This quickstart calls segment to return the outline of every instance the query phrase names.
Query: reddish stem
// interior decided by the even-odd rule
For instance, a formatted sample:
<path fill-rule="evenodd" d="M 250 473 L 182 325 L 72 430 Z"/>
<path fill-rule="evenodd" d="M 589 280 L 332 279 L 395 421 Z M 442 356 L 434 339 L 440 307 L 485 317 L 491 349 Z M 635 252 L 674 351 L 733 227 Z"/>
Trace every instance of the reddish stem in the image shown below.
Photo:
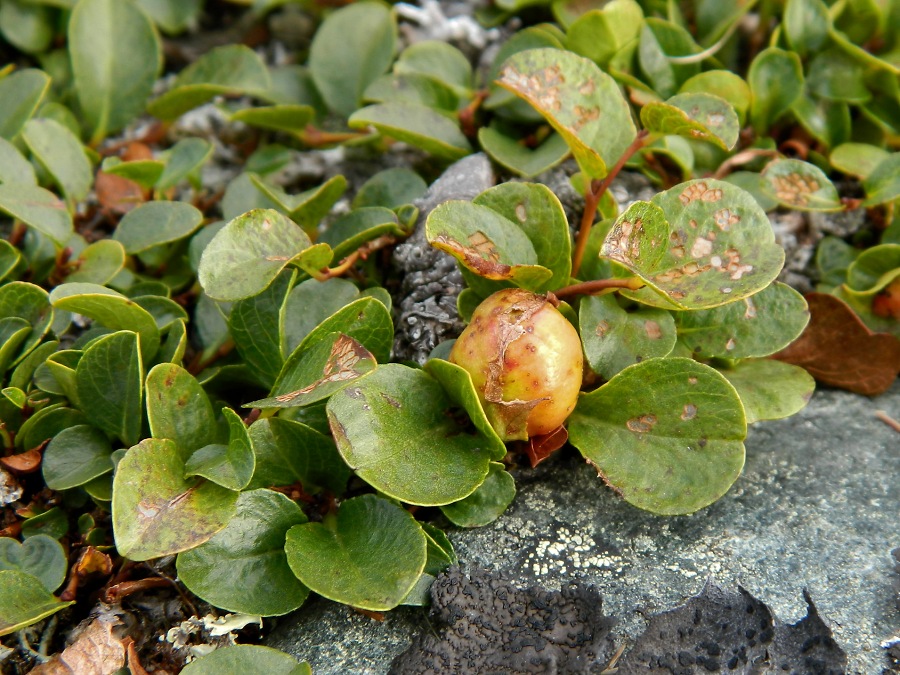
<path fill-rule="evenodd" d="M 595 280 L 574 284 L 552 292 L 558 298 L 567 297 L 577 295 L 593 295 L 611 289 L 620 289 L 637 290 L 646 284 L 638 277 L 630 277 L 626 278 L 615 278 Z"/>
<path fill-rule="evenodd" d="M 483 101 L 488 97 L 488 90 L 479 90 L 471 101 L 466 107 L 459 111 L 458 116 L 461 129 L 466 136 L 473 139 L 477 134 L 477 126 L 475 122 L 475 116 Z"/>
<path fill-rule="evenodd" d="M 603 180 L 593 180 L 585 194 L 585 207 L 582 217 L 573 256 L 572 275 L 577 277 L 584 255 L 593 223 L 600 201 L 612 182 L 621 171 L 628 160 L 637 152 L 646 145 L 650 133 L 646 130 L 640 130 L 632 142 L 625 150 Z"/>

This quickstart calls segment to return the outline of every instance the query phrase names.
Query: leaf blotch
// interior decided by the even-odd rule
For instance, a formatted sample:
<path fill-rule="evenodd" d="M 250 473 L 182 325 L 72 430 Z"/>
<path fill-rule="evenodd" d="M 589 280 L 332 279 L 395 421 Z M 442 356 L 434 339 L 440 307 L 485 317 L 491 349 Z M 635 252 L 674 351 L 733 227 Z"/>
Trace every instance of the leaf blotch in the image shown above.
<path fill-rule="evenodd" d="M 627 428 L 634 433 L 649 433 L 657 423 L 657 417 L 652 414 L 646 414 L 628 420 L 626 423 Z"/>
<path fill-rule="evenodd" d="M 683 410 L 681 415 L 681 419 L 685 421 L 693 419 L 696 415 L 698 410 L 696 405 L 688 403 L 684 405 Z"/>

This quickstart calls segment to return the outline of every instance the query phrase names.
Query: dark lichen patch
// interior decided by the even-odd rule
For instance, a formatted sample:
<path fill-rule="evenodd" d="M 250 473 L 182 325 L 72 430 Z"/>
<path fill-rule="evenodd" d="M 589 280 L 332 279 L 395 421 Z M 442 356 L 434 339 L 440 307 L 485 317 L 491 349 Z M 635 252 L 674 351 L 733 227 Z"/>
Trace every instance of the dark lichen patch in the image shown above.
<path fill-rule="evenodd" d="M 751 672 L 820 673 L 824 675 L 836 675 L 846 672 L 847 656 L 834 640 L 831 631 L 820 617 L 808 593 L 803 593 L 808 605 L 808 616 L 795 624 L 780 624 L 768 607 L 741 587 L 737 592 L 723 589 L 710 579 L 701 592 L 678 608 L 652 616 L 647 629 L 619 664 L 618 675 L 721 672 Z"/>
<path fill-rule="evenodd" d="M 394 660 L 389 673 L 396 675 L 461 673 L 499 673 L 510 674 L 543 673 L 601 673 L 612 658 L 616 650 L 609 634 L 614 621 L 602 614 L 602 596 L 593 588 L 575 584 L 558 591 L 549 591 L 538 587 L 519 589 L 499 575 L 475 568 L 467 574 L 455 567 L 439 576 L 432 587 L 431 631 L 425 631 L 417 636 L 409 650 Z"/>

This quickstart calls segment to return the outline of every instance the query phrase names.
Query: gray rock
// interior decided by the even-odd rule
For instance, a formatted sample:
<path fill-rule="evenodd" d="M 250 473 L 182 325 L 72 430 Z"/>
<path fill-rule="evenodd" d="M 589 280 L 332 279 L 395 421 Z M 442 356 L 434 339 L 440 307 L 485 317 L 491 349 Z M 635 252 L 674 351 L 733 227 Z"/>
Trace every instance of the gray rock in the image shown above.
<path fill-rule="evenodd" d="M 402 278 L 399 290 L 395 295 L 396 312 L 394 354 L 394 360 L 410 359 L 423 364 L 432 349 L 443 340 L 456 338 L 464 327 L 456 312 L 456 299 L 464 284 L 454 258 L 430 246 L 425 237 L 425 219 L 436 206 L 451 199 L 470 200 L 494 184 L 494 178 L 490 163 L 485 155 L 479 153 L 465 157 L 449 167 L 433 184 L 417 204 L 420 210 L 415 232 L 394 250 L 392 264 Z"/>
<path fill-rule="evenodd" d="M 576 580 L 595 585 L 603 595 L 603 613 L 619 619 L 613 633 L 630 647 L 647 626 L 647 615 L 673 608 L 700 591 L 711 575 L 723 586 L 743 586 L 785 622 L 800 621 L 808 611 L 803 592 L 806 588 L 825 622 L 833 628 L 835 641 L 849 654 L 849 672 L 870 675 L 888 665 L 880 643 L 898 634 L 900 615 L 894 599 L 892 549 L 900 543 L 900 440 L 896 432 L 873 416 L 879 408 L 896 417 L 900 408 L 900 384 L 876 400 L 826 388 L 817 392 L 806 409 L 791 419 L 754 425 L 747 440 L 747 463 L 743 474 L 725 498 L 693 516 L 664 518 L 642 512 L 619 500 L 574 454 L 552 458 L 534 470 L 518 471 L 519 494 L 508 512 L 492 525 L 476 530 L 456 530 L 449 533 L 462 563 L 501 571 L 520 588 L 538 584 L 554 590 Z M 268 643 L 311 661 L 316 674 L 386 673 L 392 659 L 406 649 L 416 630 L 429 630 L 426 610 L 401 607 L 379 624 L 335 603 L 317 601 L 282 622 Z"/>

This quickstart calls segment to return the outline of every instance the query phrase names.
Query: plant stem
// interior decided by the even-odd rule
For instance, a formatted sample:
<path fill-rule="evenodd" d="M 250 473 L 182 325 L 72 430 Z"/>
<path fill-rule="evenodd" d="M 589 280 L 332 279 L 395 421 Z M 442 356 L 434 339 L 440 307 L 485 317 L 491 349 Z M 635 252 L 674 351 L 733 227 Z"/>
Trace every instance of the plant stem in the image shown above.
<path fill-rule="evenodd" d="M 580 268 L 598 206 L 600 201 L 612 182 L 630 158 L 637 152 L 646 145 L 649 134 L 648 130 L 640 130 L 632 142 L 624 151 L 614 166 L 602 180 L 593 180 L 587 190 L 585 196 L 585 207 L 582 217 L 573 256 L 572 273 L 573 278 L 577 275 Z"/>
<path fill-rule="evenodd" d="M 638 277 L 634 277 L 605 279 L 595 280 L 574 284 L 552 292 L 558 298 L 567 297 L 577 295 L 591 295 L 600 293 L 607 290 L 623 288 L 621 289 L 636 290 L 645 285 L 644 281 Z"/>

